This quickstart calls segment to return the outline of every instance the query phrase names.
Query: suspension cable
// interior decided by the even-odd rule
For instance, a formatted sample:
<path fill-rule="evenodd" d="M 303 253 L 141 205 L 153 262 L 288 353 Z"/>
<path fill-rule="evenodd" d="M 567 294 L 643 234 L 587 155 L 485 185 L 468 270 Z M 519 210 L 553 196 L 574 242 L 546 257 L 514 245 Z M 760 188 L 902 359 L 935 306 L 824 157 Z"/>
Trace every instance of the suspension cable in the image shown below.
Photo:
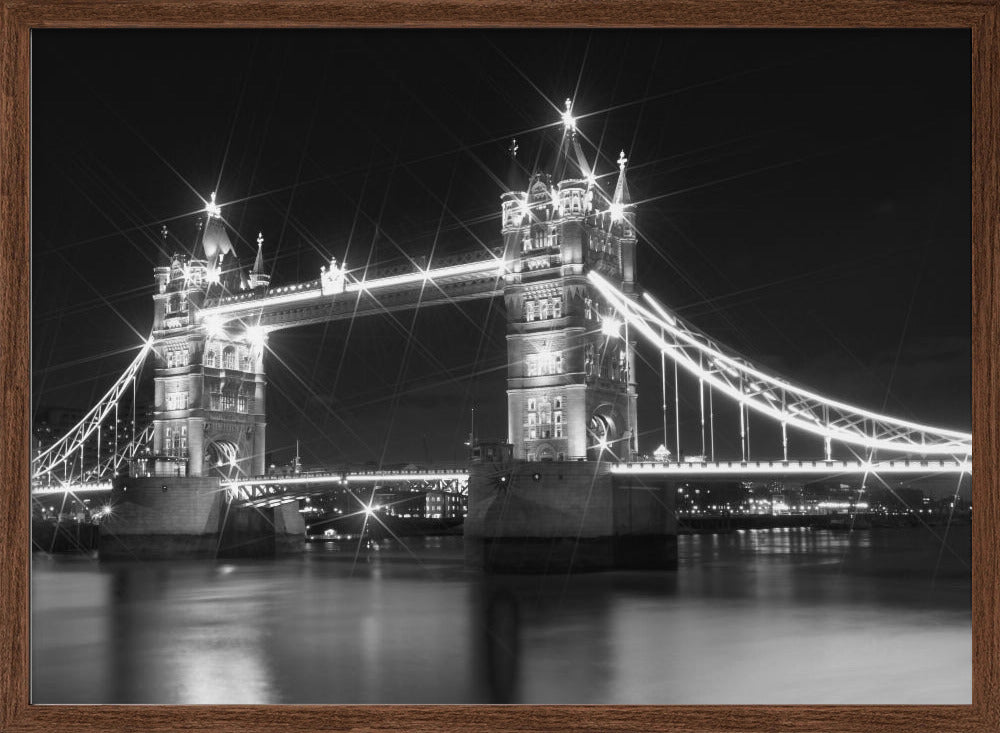
<path fill-rule="evenodd" d="M 744 358 L 726 353 L 706 336 L 690 328 L 671 315 L 645 292 L 644 297 L 659 315 L 635 301 L 625 299 L 611 284 L 592 270 L 587 276 L 609 301 L 620 304 L 623 312 L 643 336 L 659 348 L 670 348 L 670 358 L 726 395 L 775 420 L 820 436 L 829 436 L 837 441 L 877 450 L 881 449 L 923 455 L 971 455 L 971 434 L 953 430 L 924 425 L 876 413 L 821 396 L 760 371 Z M 692 354 L 700 350 L 709 359 L 705 369 L 700 369 Z M 783 410 L 778 405 L 781 390 L 786 390 L 790 399 Z M 749 379 L 750 390 L 741 392 L 738 382 L 741 376 Z M 824 404 L 831 410 L 831 420 L 828 424 L 821 418 Z M 659 337 L 659 327 L 669 334 L 672 344 Z M 874 423 L 869 431 L 868 420 Z"/>

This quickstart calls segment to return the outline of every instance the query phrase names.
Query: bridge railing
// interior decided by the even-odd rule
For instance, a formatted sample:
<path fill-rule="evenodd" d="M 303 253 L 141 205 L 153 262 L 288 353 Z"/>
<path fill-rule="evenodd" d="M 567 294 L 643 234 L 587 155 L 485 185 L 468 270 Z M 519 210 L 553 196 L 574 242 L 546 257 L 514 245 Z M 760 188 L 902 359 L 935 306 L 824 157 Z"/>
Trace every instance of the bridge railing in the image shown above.
<path fill-rule="evenodd" d="M 727 461 L 667 462 L 644 461 L 619 463 L 611 467 L 611 473 L 675 473 L 679 474 L 718 473 L 730 473 L 772 471 L 776 474 L 801 472 L 856 473 L 892 473 L 896 472 L 915 473 L 971 473 L 972 465 L 971 460 L 960 460 L 938 459 L 864 461 L 814 459 L 816 460 L 779 460 L 751 461 L 731 460 Z"/>

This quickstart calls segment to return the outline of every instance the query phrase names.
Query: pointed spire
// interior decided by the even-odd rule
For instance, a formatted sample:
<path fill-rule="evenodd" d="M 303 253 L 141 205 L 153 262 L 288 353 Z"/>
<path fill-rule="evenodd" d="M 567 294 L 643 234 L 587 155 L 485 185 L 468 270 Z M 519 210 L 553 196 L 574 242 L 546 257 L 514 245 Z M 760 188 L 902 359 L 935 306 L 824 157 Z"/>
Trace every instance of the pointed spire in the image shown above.
<path fill-rule="evenodd" d="M 564 133 L 571 134 L 575 133 L 576 129 L 576 120 L 572 114 L 572 100 L 568 97 L 565 101 L 565 110 L 561 115 L 564 127 Z"/>
<path fill-rule="evenodd" d="M 524 178 L 523 169 L 520 163 L 517 159 L 517 154 L 519 150 L 519 146 L 515 137 L 510 143 L 507 152 L 509 158 L 507 178 L 507 186 L 509 191 L 518 191 L 523 190 L 525 185 Z"/>
<path fill-rule="evenodd" d="M 562 134 L 552 169 L 553 178 L 555 183 L 568 178 L 590 180 L 592 169 L 582 150 L 577 132 L 577 121 L 572 112 L 573 102 L 568 97 L 565 101 L 565 109 L 561 115 L 563 125 Z"/>
<path fill-rule="evenodd" d="M 576 121 L 572 114 L 572 100 L 567 98 L 565 102 L 565 110 L 561 113 L 562 125 L 561 136 L 556 151 L 551 171 L 554 183 L 567 178 L 571 150 L 576 131 Z"/>
<path fill-rule="evenodd" d="M 613 203 L 623 205 L 631 203 L 631 200 L 626 180 L 625 169 L 628 160 L 623 149 L 618 157 L 619 175 L 613 199 Z"/>
<path fill-rule="evenodd" d="M 261 231 L 260 233 L 259 231 L 257 239 L 258 248 L 255 261 L 252 272 L 254 274 L 258 274 L 263 271 L 262 248 L 264 239 Z"/>
<path fill-rule="evenodd" d="M 204 224 L 200 217 L 195 221 L 195 229 L 196 229 L 194 241 L 190 251 L 196 258 L 198 255 L 203 233 Z"/>
<path fill-rule="evenodd" d="M 167 225 L 163 224 L 160 231 L 161 239 L 157 260 L 157 265 L 160 267 L 169 267 L 170 263 L 170 254 L 168 242 L 169 232 Z"/>
<path fill-rule="evenodd" d="M 258 248 L 253 268 L 249 278 L 249 287 L 254 288 L 262 286 L 268 286 L 270 275 L 264 272 L 263 263 L 262 247 L 264 239 L 262 233 L 259 231 L 257 239 Z"/>
<path fill-rule="evenodd" d="M 216 192 L 213 191 L 205 209 L 207 215 L 204 230 L 201 238 L 202 252 L 210 267 L 218 264 L 223 256 L 227 254 L 235 254 L 233 246 L 226 230 L 226 226 L 221 216 L 221 205 L 216 203 Z"/>
<path fill-rule="evenodd" d="M 212 191 L 210 198 L 210 202 L 206 203 L 206 211 L 210 219 L 211 218 L 221 218 L 221 206 L 216 203 L 216 192 Z"/>

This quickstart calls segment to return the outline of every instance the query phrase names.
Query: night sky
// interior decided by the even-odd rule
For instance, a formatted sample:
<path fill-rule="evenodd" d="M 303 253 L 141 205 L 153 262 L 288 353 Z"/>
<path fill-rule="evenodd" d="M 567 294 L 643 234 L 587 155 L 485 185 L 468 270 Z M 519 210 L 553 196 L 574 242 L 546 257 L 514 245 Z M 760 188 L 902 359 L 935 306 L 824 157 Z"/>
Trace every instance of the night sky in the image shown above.
<path fill-rule="evenodd" d="M 549 161 L 564 98 L 573 97 L 585 151 L 610 184 L 619 150 L 626 151 L 639 232 L 638 280 L 678 314 L 772 372 L 842 401 L 929 424 L 970 429 L 969 34 L 963 31 L 371 31 L 35 31 L 33 38 L 33 406 L 89 406 L 112 384 L 151 329 L 153 277 L 163 223 L 169 227 L 171 249 L 190 249 L 203 201 L 216 189 L 239 256 L 251 261 L 260 230 L 273 285 L 314 279 L 331 254 L 355 267 L 500 245 L 499 216 L 509 138 L 516 137 L 526 166 Z M 502 302 L 479 302 L 273 333 L 267 358 L 269 461 L 287 462 L 299 438 L 305 463 L 461 461 L 473 404 L 479 437 L 505 437 L 505 338 Z M 640 344 L 640 446 L 649 453 L 661 442 L 659 355 Z M 717 407 L 718 457 L 739 455 L 736 413 Z M 699 453 L 696 390 L 682 397 L 682 438 L 688 453 Z M 750 439 L 755 458 L 780 455 L 780 445 L 758 417 Z M 794 452 L 819 456 L 819 442 L 802 439 Z"/>

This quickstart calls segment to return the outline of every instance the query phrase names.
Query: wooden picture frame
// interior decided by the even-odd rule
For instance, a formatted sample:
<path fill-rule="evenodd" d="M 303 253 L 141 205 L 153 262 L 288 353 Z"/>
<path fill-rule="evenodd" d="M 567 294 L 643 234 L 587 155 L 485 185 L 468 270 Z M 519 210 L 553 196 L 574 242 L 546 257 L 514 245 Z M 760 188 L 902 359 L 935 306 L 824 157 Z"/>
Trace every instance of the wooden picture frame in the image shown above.
<path fill-rule="evenodd" d="M 1000 591 L 1000 502 L 997 488 L 1000 423 L 1000 367 L 995 349 L 1000 341 L 1000 262 L 1000 9 L 998 0 L 968 0 L 964 2 L 839 0 L 824 3 L 764 0 L 594 0 L 395 0 L 289 0 L 137 0 L 128 3 L 94 0 L 0 0 L 0 340 L 0 419 L 3 453 L 0 462 L 0 604 L 3 620 L 0 624 L 0 731 L 190 730 L 399 730 L 416 731 L 615 730 L 673 730 L 1000 731 Z M 33 706 L 29 704 L 29 453 L 30 353 L 25 343 L 30 325 L 30 32 L 36 28 L 144 27 L 281 28 L 340 27 L 629 27 L 968 28 L 972 35 L 972 201 L 973 439 L 976 454 L 975 523 L 973 530 L 973 703 L 968 706 L 361 706 Z"/>

